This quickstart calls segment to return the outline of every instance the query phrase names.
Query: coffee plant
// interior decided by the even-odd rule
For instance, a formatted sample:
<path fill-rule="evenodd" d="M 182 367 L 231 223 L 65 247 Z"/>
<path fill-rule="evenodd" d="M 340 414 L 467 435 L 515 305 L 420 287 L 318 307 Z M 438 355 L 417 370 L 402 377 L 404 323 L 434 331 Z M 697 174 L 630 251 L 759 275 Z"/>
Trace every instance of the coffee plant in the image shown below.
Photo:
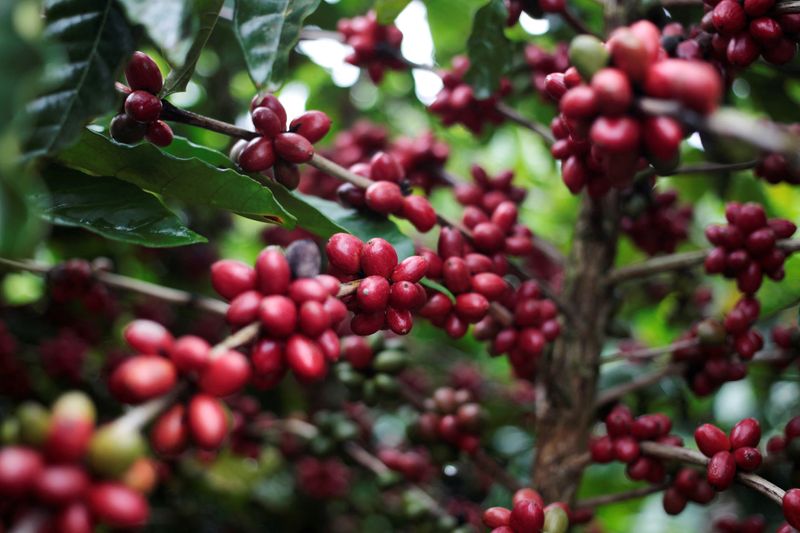
<path fill-rule="evenodd" d="M 0 3 L 0 385 L 0 533 L 123 531 L 427 532 L 560 533 L 638 532 L 787 533 L 800 531 L 800 277 L 799 240 L 800 184 L 800 4 L 795 0 L 234 0 L 139 2 L 132 0 L 20 0 Z"/>

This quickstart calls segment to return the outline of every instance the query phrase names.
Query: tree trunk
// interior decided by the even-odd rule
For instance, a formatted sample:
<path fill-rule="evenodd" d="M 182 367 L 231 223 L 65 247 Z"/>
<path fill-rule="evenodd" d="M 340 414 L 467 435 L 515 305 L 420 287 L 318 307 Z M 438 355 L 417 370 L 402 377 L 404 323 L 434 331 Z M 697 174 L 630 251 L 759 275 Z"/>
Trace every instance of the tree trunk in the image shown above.
<path fill-rule="evenodd" d="M 551 355 L 541 360 L 538 379 L 541 393 L 537 399 L 537 417 L 536 421 L 537 449 L 533 474 L 533 487 L 540 491 L 546 502 L 562 501 L 571 502 L 579 485 L 584 465 L 580 458 L 585 456 L 590 430 L 595 420 L 593 405 L 596 395 L 598 372 L 598 362 L 611 309 L 611 291 L 601 283 L 613 264 L 616 251 L 618 217 L 618 195 L 612 191 L 601 200 L 584 199 L 577 222 L 573 246 L 566 265 L 566 278 L 562 299 L 572 307 L 574 323 L 565 323 L 561 337 L 555 345 Z"/>

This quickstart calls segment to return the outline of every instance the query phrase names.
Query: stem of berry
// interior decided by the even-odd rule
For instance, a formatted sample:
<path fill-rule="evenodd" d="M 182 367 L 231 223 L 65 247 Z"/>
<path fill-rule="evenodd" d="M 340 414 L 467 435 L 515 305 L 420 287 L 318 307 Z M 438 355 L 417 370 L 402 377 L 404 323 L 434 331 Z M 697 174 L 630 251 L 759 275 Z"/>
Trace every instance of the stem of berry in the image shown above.
<path fill-rule="evenodd" d="M 539 135 L 545 140 L 548 146 L 554 144 L 554 139 L 550 130 L 549 127 L 537 122 L 528 119 L 519 114 L 516 110 L 501 102 L 498 102 L 496 106 L 497 111 L 510 121 L 530 130 Z"/>
<path fill-rule="evenodd" d="M 648 360 L 677 350 L 696 346 L 700 341 L 696 339 L 687 339 L 663 346 L 629 351 L 618 351 L 603 357 L 601 362 L 604 364 L 622 360 L 636 361 L 639 360 Z"/>
<path fill-rule="evenodd" d="M 641 498 L 664 490 L 670 485 L 666 483 L 659 484 L 641 487 L 627 491 L 613 494 L 607 494 L 578 501 L 575 506 L 577 508 L 591 509 L 605 505 Z"/>

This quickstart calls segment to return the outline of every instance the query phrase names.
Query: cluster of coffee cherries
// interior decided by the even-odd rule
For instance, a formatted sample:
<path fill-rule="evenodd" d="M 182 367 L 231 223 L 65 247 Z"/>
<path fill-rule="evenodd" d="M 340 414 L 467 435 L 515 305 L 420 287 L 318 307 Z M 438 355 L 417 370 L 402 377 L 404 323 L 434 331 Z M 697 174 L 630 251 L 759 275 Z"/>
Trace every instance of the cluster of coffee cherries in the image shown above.
<path fill-rule="evenodd" d="M 674 165 L 679 153 L 679 146 L 686 132 L 678 121 L 666 116 L 640 116 L 635 113 L 634 97 L 637 92 L 656 98 L 676 100 L 689 109 L 705 115 L 715 109 L 722 94 L 722 82 L 714 67 L 704 62 L 662 58 L 659 29 L 648 21 L 640 21 L 630 26 L 616 29 L 606 45 L 592 36 L 583 35 L 576 37 L 570 45 L 570 61 L 575 66 L 564 73 L 549 74 L 546 79 L 546 90 L 559 104 L 560 115 L 550 123 L 556 141 L 551 148 L 552 156 L 562 161 L 562 177 L 569 190 L 577 195 L 585 186 L 591 196 L 601 196 L 612 187 L 624 188 L 629 185 L 635 174 L 645 166 L 647 160 L 657 166 Z"/>
<path fill-rule="evenodd" d="M 276 96 L 270 94 L 264 94 L 253 97 L 250 106 L 251 118 L 259 136 L 247 141 L 241 140 L 231 149 L 231 157 L 244 172 L 265 172 L 272 168 L 275 179 L 288 188 L 293 189 L 299 185 L 300 176 L 297 164 L 308 162 L 313 156 L 314 150 L 313 144 L 323 138 L 329 131 L 331 124 L 329 117 L 323 112 L 314 110 L 306 112 L 292 120 L 287 130 L 287 112 Z"/>
<path fill-rule="evenodd" d="M 524 200 L 527 190 L 512 185 L 513 171 L 509 170 L 504 171 L 495 176 L 491 176 L 480 166 L 474 164 L 471 168 L 473 183 L 461 183 L 455 187 L 455 197 L 465 208 L 462 219 L 465 226 L 472 232 L 472 244 L 477 251 L 486 254 L 504 253 L 509 255 L 520 256 L 528 255 L 533 249 L 533 236 L 529 228 L 518 222 L 518 205 Z"/>
<path fill-rule="evenodd" d="M 0 506 L 0 525 L 9 530 L 57 531 L 87 533 L 100 524 L 118 528 L 141 526 L 148 520 L 149 506 L 143 493 L 154 487 L 134 472 L 136 463 L 144 454 L 144 441 L 138 433 L 113 423 L 95 429 L 95 408 L 88 396 L 80 392 L 68 392 L 61 395 L 49 410 L 36 403 L 26 402 L 19 406 L 15 415 L 4 420 L 4 433 L 13 443 L 0 448 L 0 498 L 6 505 Z"/>
<path fill-rule="evenodd" d="M 487 98 L 477 98 L 472 87 L 463 80 L 470 67 L 469 59 L 464 56 L 456 56 L 452 62 L 452 70 L 441 73 L 441 78 L 444 86 L 428 109 L 434 114 L 440 116 L 444 125 L 449 126 L 456 124 L 462 124 L 473 133 L 480 134 L 487 123 L 499 124 L 504 121 L 504 116 L 498 111 L 497 106 L 501 98 L 508 95 L 512 89 L 510 82 L 505 78 L 501 79 L 500 86 L 496 92 Z"/>
<path fill-rule="evenodd" d="M 779 325 L 774 326 L 771 331 L 771 336 L 774 343 L 779 352 L 782 357 L 774 363 L 777 368 L 784 368 L 796 360 L 800 354 L 800 328 L 796 325 Z"/>
<path fill-rule="evenodd" d="M 715 491 L 704 476 L 697 470 L 693 468 L 685 467 L 679 470 L 672 478 L 670 485 L 664 492 L 662 499 L 662 504 L 666 513 L 670 515 L 678 515 L 684 510 L 689 502 L 693 502 L 701 505 L 705 505 L 712 501 L 716 495 Z"/>
<path fill-rule="evenodd" d="M 766 521 L 762 515 L 753 515 L 742 519 L 738 519 L 734 516 L 727 515 L 714 520 L 713 527 L 714 533 L 766 533 Z"/>
<path fill-rule="evenodd" d="M 337 30 L 344 38 L 344 42 L 353 48 L 353 53 L 346 57 L 347 62 L 359 67 L 366 68 L 369 76 L 375 84 L 382 82 L 386 69 L 397 70 L 406 70 L 408 65 L 403 61 L 400 49 L 403 37 L 399 29 L 393 24 L 379 24 L 375 11 L 369 11 L 367 14 L 349 19 L 340 19 L 337 23 Z"/>
<path fill-rule="evenodd" d="M 159 94 L 163 86 L 163 78 L 158 66 L 152 58 L 143 52 L 138 51 L 133 54 L 125 70 L 125 77 L 130 87 L 119 85 L 126 94 L 124 105 L 124 112 L 115 116 L 112 120 L 110 127 L 110 135 L 117 141 L 128 144 L 133 144 L 145 138 L 150 142 L 158 146 L 168 146 L 172 141 L 174 136 L 170 126 L 160 119 L 163 106 Z"/>
<path fill-rule="evenodd" d="M 775 454 L 784 453 L 788 459 L 796 463 L 800 462 L 800 415 L 789 420 L 784 427 L 783 434 L 773 436 L 767 442 L 766 447 L 768 454 Z"/>
<path fill-rule="evenodd" d="M 562 13 L 566 8 L 566 0 L 503 0 L 508 12 L 507 26 L 511 27 L 517 23 L 522 13 L 524 12 L 534 18 L 543 18 L 544 13 Z"/>
<path fill-rule="evenodd" d="M 730 487 L 737 471 L 752 472 L 759 468 L 762 463 L 762 456 L 757 447 L 761 437 L 761 430 L 758 421 L 752 418 L 748 418 L 736 423 L 728 436 L 719 428 L 711 424 L 703 424 L 695 430 L 695 441 L 700 451 L 710 459 L 707 465 L 707 481 L 716 491 L 723 491 Z"/>
<path fill-rule="evenodd" d="M 548 74 L 565 72 L 569 67 L 568 45 L 562 42 L 557 44 L 552 52 L 548 52 L 545 48 L 535 44 L 528 44 L 524 51 L 524 57 L 526 64 L 531 68 L 531 83 L 533 87 L 540 96 L 544 97 L 548 96 L 546 89 L 546 78 Z"/>
<path fill-rule="evenodd" d="M 800 170 L 795 166 L 791 166 L 787 161 L 784 155 L 777 153 L 767 153 L 759 161 L 754 171 L 755 175 L 763 179 L 772 184 L 784 182 L 793 185 L 800 184 Z M 787 126 L 788 131 L 796 135 L 800 135 L 800 124 L 795 123 Z M 800 29 L 800 21 L 797 28 Z"/>
<path fill-rule="evenodd" d="M 435 186 L 442 183 L 442 175 L 444 166 L 449 157 L 450 149 L 446 143 L 435 138 L 432 132 L 428 131 L 415 138 L 407 137 L 400 137 L 391 144 L 390 152 L 405 170 L 406 179 L 411 186 L 421 188 L 428 194 Z"/>
<path fill-rule="evenodd" d="M 630 202 L 626 205 L 625 214 L 621 220 L 620 227 L 621 231 L 631 238 L 635 245 L 649 255 L 656 255 L 660 253 L 673 253 L 679 244 L 687 239 L 689 226 L 693 217 L 693 207 L 688 204 L 682 205 L 678 204 L 677 190 L 668 190 L 663 192 L 656 192 L 643 198 L 643 205 Z"/>
<path fill-rule="evenodd" d="M 492 507 L 485 510 L 482 517 L 483 523 L 491 529 L 491 533 L 565 533 L 569 528 L 571 521 L 569 506 L 562 502 L 556 502 L 545 506 L 543 498 L 538 492 L 530 488 L 523 488 L 516 491 L 513 496 L 511 509 L 503 507 Z"/>
<path fill-rule="evenodd" d="M 469 251 L 470 247 L 457 229 L 446 227 L 442 227 L 438 243 L 438 253 L 423 247 L 418 251 L 428 262 L 428 277 L 442 282 L 447 289 L 455 295 L 455 302 L 441 292 L 432 290 L 424 306 L 420 309 L 419 314 L 430 320 L 433 325 L 443 328 L 447 334 L 453 338 L 462 338 L 466 333 L 469 326 L 482 320 L 489 313 L 490 302 L 496 300 L 509 290 L 509 284 L 500 276 L 505 273 L 506 263 L 498 265 L 489 256 Z"/>
<path fill-rule="evenodd" d="M 338 380 L 346 386 L 354 399 L 358 399 L 369 405 L 374 405 L 382 398 L 396 396 L 399 389 L 397 376 L 408 364 L 408 354 L 388 339 L 383 348 L 375 353 L 368 340 L 359 336 L 346 336 L 341 339 L 342 355 L 343 360 L 336 365 L 335 372 Z"/>
<path fill-rule="evenodd" d="M 365 243 L 353 235 L 341 233 L 332 236 L 326 245 L 330 274 L 336 279 L 347 282 L 363 276 L 358 283 L 355 294 L 345 297 L 347 305 L 355 313 L 349 327 L 353 333 L 360 336 L 366 336 L 387 328 L 399 335 L 408 334 L 413 326 L 413 311 L 425 304 L 426 293 L 420 282 L 428 270 L 428 261 L 420 256 L 411 256 L 398 263 L 398 255 L 392 244 L 381 238 L 374 238 Z"/>
<path fill-rule="evenodd" d="M 227 321 L 234 329 L 260 323 L 261 336 L 251 348 L 249 357 L 253 367 L 253 384 L 260 388 L 272 388 L 280 382 L 289 368 L 296 377 L 305 382 L 320 380 L 326 375 L 328 363 L 338 360 L 340 351 L 339 338 L 334 328 L 347 316 L 347 307 L 337 298 L 341 284 L 332 276 L 297 277 L 284 254 L 279 248 L 268 247 L 259 254 L 254 268 L 240 261 L 225 259 L 212 265 L 211 279 L 214 289 L 230 303 L 226 316 Z"/>
<path fill-rule="evenodd" d="M 774 0 L 745 1 L 731 0 L 707 0 L 705 4 L 707 11 L 701 22 L 702 29 L 712 34 L 711 45 L 712 56 L 719 61 L 737 68 L 747 67 L 760 57 L 773 64 L 784 64 L 792 60 L 796 54 L 798 37 L 800 33 L 800 18 L 795 14 L 779 14 L 774 11 L 775 4 Z"/>
<path fill-rule="evenodd" d="M 306 456 L 297 461 L 295 467 L 296 481 L 299 489 L 311 498 L 319 500 L 327 500 L 345 497 L 351 489 L 351 482 L 353 474 L 350 468 L 340 460 L 334 457 L 326 458 L 319 458 L 311 456 Z"/>
<path fill-rule="evenodd" d="M 359 163 L 350 167 L 351 171 L 372 181 L 365 189 L 350 183 L 344 183 L 337 190 L 337 194 L 342 203 L 358 208 L 365 208 L 383 215 L 394 215 L 407 220 L 413 224 L 418 231 L 424 233 L 433 228 L 436 223 L 436 214 L 428 199 L 422 195 L 404 194 L 407 185 L 404 169 L 393 155 L 382 151 L 375 154 L 368 163 Z"/>
<path fill-rule="evenodd" d="M 635 418 L 624 404 L 617 404 L 605 418 L 606 436 L 591 439 L 589 446 L 592 460 L 597 463 L 608 463 L 616 460 L 626 464 L 626 474 L 633 480 L 646 480 L 651 483 L 658 483 L 664 480 L 666 473 L 664 465 L 660 460 L 642 454 L 640 446 L 641 441 L 651 441 L 672 446 L 682 446 L 682 439 L 669 433 L 672 426 L 670 418 L 661 413 L 645 414 Z"/>
<path fill-rule="evenodd" d="M 431 478 L 435 473 L 435 469 L 431 461 L 430 455 L 425 448 L 421 447 L 405 451 L 394 448 L 384 448 L 378 451 L 377 457 L 391 470 L 399 473 L 402 477 L 410 482 L 415 483 L 423 482 Z"/>
<path fill-rule="evenodd" d="M 114 317 L 119 313 L 116 299 L 107 286 L 99 282 L 94 275 L 95 266 L 101 266 L 98 260 L 98 265 L 94 265 L 83 259 L 70 259 L 53 267 L 47 274 L 47 286 L 50 302 L 58 306 L 81 307 L 92 314 L 107 317 Z"/>
<path fill-rule="evenodd" d="M 39 351 L 43 368 L 50 377 L 57 379 L 63 379 L 72 384 L 80 383 L 83 378 L 82 373 L 84 364 L 89 351 L 89 344 L 71 328 L 62 328 L 55 337 L 43 340 L 39 346 Z"/>
<path fill-rule="evenodd" d="M 767 220 L 763 206 L 750 202 L 743 204 L 733 202 L 726 205 L 725 214 L 728 224 L 707 226 L 705 233 L 707 238 L 714 248 L 705 259 L 705 271 L 710 274 L 723 274 L 726 278 L 736 279 L 738 289 L 745 294 L 755 293 L 760 287 L 764 275 L 779 282 L 785 275 L 783 265 L 787 254 L 777 246 L 777 240 L 791 237 L 797 229 L 795 224 L 788 220 L 777 218 Z"/>
<path fill-rule="evenodd" d="M 480 447 L 480 433 L 483 415 L 480 405 L 474 401 L 469 391 L 462 389 L 457 390 L 449 387 L 440 387 L 434 391 L 432 395 L 424 401 L 424 410 L 420 415 L 414 428 L 415 436 L 424 442 L 442 442 L 468 453 L 475 453 Z"/>

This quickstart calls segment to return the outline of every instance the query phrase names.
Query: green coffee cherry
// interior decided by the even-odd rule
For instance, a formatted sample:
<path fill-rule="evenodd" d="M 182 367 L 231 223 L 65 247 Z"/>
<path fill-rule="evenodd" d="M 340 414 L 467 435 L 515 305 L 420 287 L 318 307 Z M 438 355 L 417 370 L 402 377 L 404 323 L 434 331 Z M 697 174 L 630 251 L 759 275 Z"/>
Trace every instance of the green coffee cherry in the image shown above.
<path fill-rule="evenodd" d="M 20 425 L 20 440 L 24 443 L 36 447 L 40 446 L 45 440 L 50 424 L 50 413 L 45 407 L 38 403 L 29 401 L 23 403 L 17 408 L 16 417 Z"/>
<path fill-rule="evenodd" d="M 145 439 L 138 430 L 132 430 L 121 424 L 112 423 L 97 430 L 90 441 L 88 453 L 88 461 L 93 471 L 106 477 L 116 478 L 124 474 L 135 461 L 144 455 L 147 447 Z"/>
<path fill-rule="evenodd" d="M 405 352 L 397 350 L 384 350 L 375 357 L 373 361 L 373 368 L 378 372 L 393 374 L 398 372 L 406 366 L 408 357 Z"/>
<path fill-rule="evenodd" d="M 0 425 L 0 443 L 7 444 L 13 444 L 19 441 L 20 435 L 20 423 L 16 418 L 10 417 L 2 422 Z"/>
<path fill-rule="evenodd" d="M 567 531 L 569 524 L 569 516 L 563 508 L 556 506 L 552 506 L 546 510 L 543 531 L 543 533 L 564 533 Z"/>
<path fill-rule="evenodd" d="M 90 397 L 84 393 L 79 391 L 71 391 L 61 395 L 52 406 L 52 417 L 67 420 L 79 420 L 93 424 L 96 419 L 96 411 L 93 403 Z"/>
<path fill-rule="evenodd" d="M 383 373 L 378 373 L 373 379 L 377 390 L 382 393 L 391 394 L 395 394 L 399 389 L 399 385 L 397 381 L 393 376 Z"/>
<path fill-rule="evenodd" d="M 608 64 L 610 55 L 603 42 L 594 36 L 582 34 L 575 37 L 570 44 L 568 54 L 571 64 L 575 66 L 584 80 L 588 83 L 596 72 L 602 69 Z"/>

